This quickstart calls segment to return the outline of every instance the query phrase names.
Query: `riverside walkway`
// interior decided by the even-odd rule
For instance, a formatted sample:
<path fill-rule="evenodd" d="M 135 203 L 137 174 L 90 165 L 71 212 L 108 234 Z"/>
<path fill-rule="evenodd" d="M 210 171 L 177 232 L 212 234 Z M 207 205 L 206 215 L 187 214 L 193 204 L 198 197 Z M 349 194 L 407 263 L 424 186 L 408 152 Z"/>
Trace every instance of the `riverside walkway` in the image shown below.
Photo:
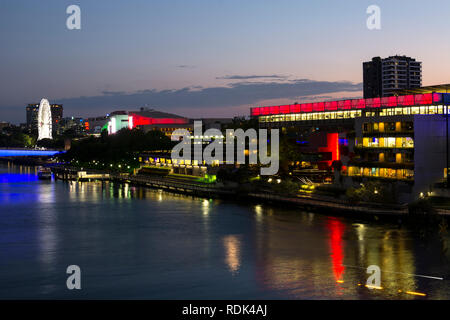
<path fill-rule="evenodd" d="M 187 182 L 168 177 L 159 177 L 139 175 L 133 176 L 125 176 L 117 174 L 111 174 L 111 180 L 136 184 L 145 185 L 151 187 L 165 190 L 196 194 L 206 194 L 210 196 L 219 195 L 234 195 L 236 191 L 232 190 L 228 190 L 218 186 L 215 184 L 208 184 L 200 182 Z"/>
<path fill-rule="evenodd" d="M 294 197 L 285 197 L 277 195 L 265 193 L 250 193 L 249 196 L 256 199 L 274 202 L 288 203 L 308 208 L 319 208 L 331 210 L 334 210 L 351 213 L 361 213 L 371 215 L 403 215 L 408 214 L 408 210 L 407 206 L 400 206 L 384 207 L 375 204 L 365 205 L 356 205 L 344 202 L 345 201 L 331 201 L 323 197 Z"/>
<path fill-rule="evenodd" d="M 403 216 L 408 214 L 408 207 L 405 205 L 391 205 L 370 203 L 358 204 L 353 204 L 345 201 L 319 195 L 311 197 L 299 195 L 296 197 L 288 197 L 269 193 L 253 192 L 240 195 L 237 188 L 229 188 L 213 183 L 210 184 L 198 181 L 187 181 L 169 176 L 157 176 L 135 175 L 116 173 L 108 173 L 108 180 L 115 182 L 135 184 L 163 190 L 173 192 L 204 197 L 230 197 L 237 198 L 238 196 L 242 199 L 263 201 L 274 203 L 281 203 L 294 205 L 309 210 L 323 210 L 334 211 L 349 214 L 359 214 L 375 216 Z M 80 180 L 78 177 L 79 168 L 71 167 L 56 167 L 52 169 L 58 178 L 72 180 Z M 106 173 L 105 172 L 94 170 L 89 170 L 89 175 L 95 174 Z"/>

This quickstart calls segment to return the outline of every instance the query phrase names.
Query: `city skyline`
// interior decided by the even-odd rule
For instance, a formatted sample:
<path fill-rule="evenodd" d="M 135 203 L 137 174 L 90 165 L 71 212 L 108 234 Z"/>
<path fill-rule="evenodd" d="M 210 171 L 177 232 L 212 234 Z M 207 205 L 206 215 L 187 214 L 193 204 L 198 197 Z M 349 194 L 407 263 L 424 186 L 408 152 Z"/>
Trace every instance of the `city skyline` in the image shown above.
<path fill-rule="evenodd" d="M 230 0 L 226 3 L 199 1 L 165 3 L 142 1 L 134 1 L 132 6 L 119 1 L 49 1 L 44 5 L 27 1 L 2 1 L 1 38 L 5 48 L 0 54 L 0 59 L 4 65 L 0 78 L 0 121 L 24 122 L 24 106 L 45 97 L 52 103 L 62 103 L 68 116 L 98 116 L 114 110 L 137 110 L 142 105 L 188 117 L 248 115 L 251 106 L 358 97 L 362 97 L 362 63 L 375 56 L 408 55 L 423 62 L 423 86 L 450 82 L 446 74 L 450 69 L 450 64 L 444 57 L 450 45 L 441 40 L 437 31 L 445 26 L 444 13 L 450 4 L 438 0 L 429 7 L 418 1 L 376 1 L 381 10 L 381 30 L 370 30 L 366 28 L 367 8 L 373 1 L 348 1 L 342 5 L 329 0 L 312 3 L 295 1 L 265 2 L 248 1 L 244 3 Z M 72 3 L 81 7 L 81 30 L 67 30 L 65 23 L 67 18 L 66 9 Z M 415 23 L 427 19 L 427 25 Z"/>
<path fill-rule="evenodd" d="M 450 58 L 450 43 L 445 39 L 450 1 L 396 0 L 169 0 L 1 0 L 0 5 L 0 221 L 0 300 L 4 302 L 31 301 L 36 315 L 36 301 L 138 301 L 146 303 L 146 314 L 163 314 L 167 318 L 286 318 L 278 314 L 302 315 L 304 301 L 411 300 L 416 306 L 425 300 L 450 300 Z M 412 308 L 398 308 L 403 319 Z M 341 306 L 335 303 L 329 310 L 336 314 Z"/>

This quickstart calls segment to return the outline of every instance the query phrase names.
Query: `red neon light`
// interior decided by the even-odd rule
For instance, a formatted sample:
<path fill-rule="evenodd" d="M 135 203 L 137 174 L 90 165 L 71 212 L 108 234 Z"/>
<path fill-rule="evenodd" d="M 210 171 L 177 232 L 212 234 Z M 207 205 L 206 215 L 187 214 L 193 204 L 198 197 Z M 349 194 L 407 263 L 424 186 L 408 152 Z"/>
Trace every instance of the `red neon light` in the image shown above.
<path fill-rule="evenodd" d="M 279 114 L 279 107 L 277 106 L 271 106 L 270 109 L 270 114 Z"/>
<path fill-rule="evenodd" d="M 399 96 L 394 96 L 378 98 L 364 99 L 352 99 L 336 101 L 320 102 L 266 107 L 251 108 L 251 114 L 256 116 L 260 115 L 279 114 L 298 113 L 319 112 L 326 111 L 345 110 L 371 108 L 406 106 L 423 105 L 427 105 L 439 103 L 444 103 L 444 94 L 440 93 L 427 93 L 425 94 Z"/>
<path fill-rule="evenodd" d="M 285 114 L 289 113 L 290 111 L 290 106 L 288 105 L 284 105 L 279 107 L 279 112 Z"/>
<path fill-rule="evenodd" d="M 381 103 L 382 107 L 390 107 L 397 106 L 397 97 L 393 96 L 389 97 L 384 97 L 381 99 Z"/>
<path fill-rule="evenodd" d="M 260 112 L 260 108 L 258 107 L 254 107 L 256 108 L 252 108 L 251 111 L 252 116 L 257 116 L 261 114 Z"/>
<path fill-rule="evenodd" d="M 444 96 L 440 95 L 442 94 L 436 93 L 431 94 L 433 95 L 432 100 L 433 98 L 433 103 L 438 103 L 442 102 L 443 99 L 441 98 Z"/>
<path fill-rule="evenodd" d="M 291 105 L 290 108 L 290 112 L 293 113 L 300 113 L 301 111 L 301 109 L 300 104 L 293 104 L 295 105 Z"/>
<path fill-rule="evenodd" d="M 415 101 L 414 99 L 414 95 L 407 95 L 405 96 L 399 96 L 398 99 L 398 105 L 401 106 L 413 106 Z"/>
<path fill-rule="evenodd" d="M 352 102 L 352 109 L 361 109 L 366 107 L 366 104 L 364 99 L 354 99 L 356 100 L 351 100 Z"/>
<path fill-rule="evenodd" d="M 432 93 L 428 93 L 426 94 L 419 94 L 415 95 L 415 104 L 418 105 L 428 105 L 433 103 L 433 95 Z"/>
<path fill-rule="evenodd" d="M 325 103 L 323 102 L 319 102 L 317 103 L 313 103 L 313 111 L 319 112 L 324 111 L 324 109 Z"/>
<path fill-rule="evenodd" d="M 381 98 L 373 98 L 373 103 L 372 107 L 377 108 L 381 107 Z"/>
<path fill-rule="evenodd" d="M 183 118 L 156 118 L 146 117 L 141 115 L 135 114 L 130 114 L 133 120 L 132 121 L 132 127 L 131 129 L 141 125 L 165 124 L 184 124 L 188 123 L 188 120 Z"/>
<path fill-rule="evenodd" d="M 311 103 L 307 103 L 305 104 L 301 104 L 301 112 L 312 112 L 313 106 L 313 104 Z"/>
<path fill-rule="evenodd" d="M 351 109 L 352 107 L 352 100 L 344 100 L 344 109 L 347 110 Z"/>
<path fill-rule="evenodd" d="M 327 101 L 329 102 L 325 102 L 325 111 L 334 111 L 338 109 L 338 101 Z"/>
<path fill-rule="evenodd" d="M 327 146 L 325 147 L 319 147 L 318 150 L 320 152 L 327 152 L 331 153 L 331 159 L 330 161 L 326 161 L 328 166 L 331 166 L 333 161 L 340 160 L 339 143 L 339 137 L 338 133 L 327 133 Z"/>
<path fill-rule="evenodd" d="M 333 101 L 332 100 L 331 105 L 329 110 L 337 110 L 338 106 L 338 102 L 337 101 Z"/>

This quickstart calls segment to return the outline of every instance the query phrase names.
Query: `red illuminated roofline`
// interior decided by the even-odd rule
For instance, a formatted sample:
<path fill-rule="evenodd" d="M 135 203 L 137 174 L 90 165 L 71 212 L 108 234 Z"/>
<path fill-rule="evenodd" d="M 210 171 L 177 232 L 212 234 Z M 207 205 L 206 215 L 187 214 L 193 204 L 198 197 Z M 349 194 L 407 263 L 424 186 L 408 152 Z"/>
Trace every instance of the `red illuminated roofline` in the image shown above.
<path fill-rule="evenodd" d="M 419 106 L 441 104 L 450 104 L 450 94 L 444 93 L 426 93 L 424 94 L 407 95 L 365 99 L 352 99 L 332 101 L 309 103 L 287 105 L 259 107 L 251 108 L 251 116 L 257 116 L 299 113 L 324 112 L 346 110 L 358 110 L 362 109 L 375 108 L 415 106 Z"/>
<path fill-rule="evenodd" d="M 129 116 L 129 128 L 132 129 L 136 127 L 136 126 L 147 125 L 153 125 L 164 124 L 168 125 L 177 124 L 186 124 L 190 121 L 189 120 L 185 118 L 156 118 L 148 117 L 140 115 L 134 113 L 130 113 Z"/>

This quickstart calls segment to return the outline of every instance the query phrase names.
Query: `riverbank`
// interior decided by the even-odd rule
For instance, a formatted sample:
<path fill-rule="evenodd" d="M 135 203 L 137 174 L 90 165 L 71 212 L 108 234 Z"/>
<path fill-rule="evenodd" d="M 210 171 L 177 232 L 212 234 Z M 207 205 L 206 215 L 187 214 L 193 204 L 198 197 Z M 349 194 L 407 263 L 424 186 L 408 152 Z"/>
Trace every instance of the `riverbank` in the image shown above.
<path fill-rule="evenodd" d="M 325 212 L 331 213 L 334 215 L 348 215 L 366 217 L 390 217 L 396 219 L 404 217 L 408 215 L 408 205 L 392 205 L 372 203 L 351 203 L 347 201 L 328 197 L 313 195 L 299 195 L 292 197 L 260 192 L 243 192 L 239 186 L 230 186 L 219 183 L 206 183 L 190 181 L 181 181 L 174 177 L 166 176 L 157 176 L 137 175 L 100 171 L 96 170 L 82 171 L 78 168 L 72 167 L 57 166 L 52 169 L 56 179 L 82 181 L 99 180 L 95 177 L 103 174 L 101 180 L 109 180 L 114 182 L 125 183 L 159 189 L 171 192 L 207 198 L 220 198 L 233 199 L 248 202 L 258 202 L 295 207 L 310 211 Z"/>

